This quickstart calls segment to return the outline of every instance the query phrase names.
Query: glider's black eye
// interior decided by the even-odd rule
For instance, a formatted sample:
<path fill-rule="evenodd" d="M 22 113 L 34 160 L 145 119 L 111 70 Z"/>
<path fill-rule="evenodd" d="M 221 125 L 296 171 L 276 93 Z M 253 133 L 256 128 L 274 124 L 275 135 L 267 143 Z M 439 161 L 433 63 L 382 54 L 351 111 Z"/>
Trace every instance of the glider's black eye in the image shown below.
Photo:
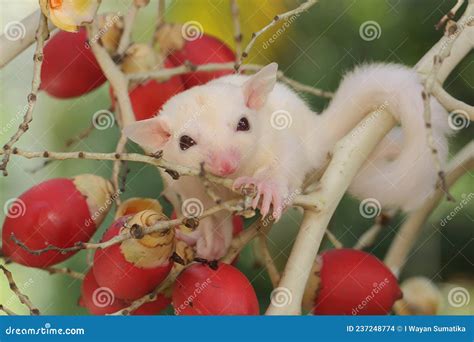
<path fill-rule="evenodd" d="M 184 135 L 180 137 L 179 146 L 180 144 L 180 149 L 184 151 L 196 144 L 196 143 L 194 140 L 194 139 L 187 135 Z"/>
<path fill-rule="evenodd" d="M 242 117 L 239 121 L 237 125 L 236 131 L 248 131 L 250 129 L 250 125 L 247 118 L 246 117 Z"/>

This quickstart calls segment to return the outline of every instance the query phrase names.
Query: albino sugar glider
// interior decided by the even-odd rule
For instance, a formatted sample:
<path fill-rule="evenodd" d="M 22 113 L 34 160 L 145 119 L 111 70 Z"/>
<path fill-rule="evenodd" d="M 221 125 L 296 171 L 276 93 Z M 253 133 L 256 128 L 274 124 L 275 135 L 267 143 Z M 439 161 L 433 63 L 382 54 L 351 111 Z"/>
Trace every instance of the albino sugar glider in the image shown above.
<path fill-rule="evenodd" d="M 252 76 L 238 75 L 225 76 L 203 85 L 194 87 L 171 98 L 156 117 L 131 124 L 124 129 L 125 135 L 149 151 L 162 150 L 164 159 L 177 164 L 199 169 L 202 162 L 207 172 L 234 180 L 234 188 L 250 184 L 257 186 L 258 193 L 253 203 L 264 216 L 270 213 L 278 220 L 292 196 L 299 191 L 306 176 L 324 165 L 328 154 L 337 142 L 371 111 L 385 109 L 400 122 L 401 126 L 393 129 L 381 142 L 354 179 L 349 192 L 361 199 L 374 198 L 385 208 L 394 207 L 409 211 L 415 209 L 432 193 L 437 181 L 437 174 L 426 138 L 423 115 L 422 86 L 416 72 L 401 65 L 387 64 L 373 64 L 359 67 L 345 76 L 327 109 L 319 115 L 311 110 L 295 91 L 277 81 L 277 63 L 271 63 Z M 198 255 L 207 259 L 215 259 L 224 255 L 232 239 L 232 217 L 228 212 L 222 211 L 214 216 L 202 219 L 196 233 L 187 239 L 195 242 Z M 214 205 L 198 177 L 183 177 L 175 181 L 164 175 L 166 185 L 165 194 L 178 211 L 185 199 L 199 199 L 206 208 Z M 431 103 L 433 137 L 439 158 L 445 162 L 448 153 L 447 138 L 449 129 L 446 111 L 432 98 Z M 223 200 L 232 199 L 236 194 L 218 186 L 217 191 Z M 288 120 L 281 126 L 281 119 Z"/>

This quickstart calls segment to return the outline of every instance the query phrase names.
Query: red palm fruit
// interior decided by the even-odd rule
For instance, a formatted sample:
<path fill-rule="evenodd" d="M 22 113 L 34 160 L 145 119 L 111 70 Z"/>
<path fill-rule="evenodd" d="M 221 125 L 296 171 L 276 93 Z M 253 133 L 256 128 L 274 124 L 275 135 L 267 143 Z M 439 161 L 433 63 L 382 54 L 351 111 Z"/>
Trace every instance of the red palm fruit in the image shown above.
<path fill-rule="evenodd" d="M 97 250 L 94 257 L 94 274 L 99 286 L 111 289 L 115 296 L 122 299 L 134 300 L 150 292 L 158 286 L 166 277 L 171 270 L 172 264 L 169 259 L 174 251 L 175 243 L 174 229 L 167 230 L 146 235 L 139 239 L 130 239 L 103 249 Z M 137 224 L 142 227 L 150 226 L 159 221 L 167 219 L 165 215 L 153 210 L 145 210 L 134 215 L 116 220 L 104 235 L 102 241 L 107 241 L 120 233 L 122 229 L 131 229 Z M 126 222 L 129 228 L 124 228 Z"/>
<path fill-rule="evenodd" d="M 17 198 L 11 206 L 3 225 L 2 235 L 3 247 L 3 253 L 14 261 L 27 266 L 43 268 L 50 266 L 65 260 L 76 252 L 71 252 L 63 254 L 57 251 L 48 251 L 38 255 L 34 255 L 17 245 L 11 238 L 12 234 L 30 249 L 34 250 L 44 248 L 49 245 L 61 247 L 70 247 L 79 241 L 88 242 L 105 217 L 113 202 L 112 197 L 113 189 L 111 184 L 101 177 L 89 174 L 83 174 L 70 179 L 60 178 L 48 180 L 32 187 Z"/>
<path fill-rule="evenodd" d="M 44 54 L 41 72 L 41 84 L 40 88 L 52 96 L 59 98 L 70 98 L 80 96 L 91 91 L 104 83 L 106 79 L 87 42 L 87 34 L 85 29 L 81 28 L 77 33 L 73 33 L 62 31 L 59 32 L 50 39 L 44 47 Z"/>
<path fill-rule="evenodd" d="M 116 298 L 111 290 L 105 287 L 100 287 L 97 283 L 91 268 L 86 275 L 83 281 L 81 289 L 81 296 L 79 300 L 79 305 L 87 309 L 91 314 L 100 315 L 110 314 L 128 307 L 131 303 L 120 299 Z M 143 304 L 131 313 L 131 315 L 154 315 L 158 314 L 163 310 L 171 303 L 171 299 L 160 293 L 155 300 Z"/>
<path fill-rule="evenodd" d="M 402 294 L 396 278 L 389 269 L 381 261 L 371 254 L 362 251 L 351 249 L 332 249 L 321 254 L 314 266 L 313 271 L 307 286 L 304 301 L 304 306 L 315 314 L 320 315 L 384 315 L 390 312 L 395 301 L 401 298 Z"/>
<path fill-rule="evenodd" d="M 215 270 L 206 265 L 200 264 L 194 264 L 183 271 L 178 277 L 174 285 L 172 296 L 172 302 L 177 315 L 259 315 L 259 304 L 254 289 L 246 277 L 236 268 L 227 264 L 219 263 L 217 269 Z"/>
<path fill-rule="evenodd" d="M 195 65 L 200 65 L 210 63 L 222 63 L 235 61 L 235 53 L 224 43 L 215 37 L 205 34 L 201 34 L 203 35 L 191 37 L 191 39 L 187 40 L 181 36 L 176 36 L 172 47 L 169 52 L 168 59 L 174 66 L 179 66 L 188 61 Z M 203 72 L 205 71 L 185 73 L 181 76 L 186 89 L 199 85 L 205 84 L 211 80 L 225 75 L 232 74 L 233 70 L 219 70 L 221 71 Z M 156 39 L 159 45 L 168 46 L 169 35 L 163 30 L 157 34 Z"/>

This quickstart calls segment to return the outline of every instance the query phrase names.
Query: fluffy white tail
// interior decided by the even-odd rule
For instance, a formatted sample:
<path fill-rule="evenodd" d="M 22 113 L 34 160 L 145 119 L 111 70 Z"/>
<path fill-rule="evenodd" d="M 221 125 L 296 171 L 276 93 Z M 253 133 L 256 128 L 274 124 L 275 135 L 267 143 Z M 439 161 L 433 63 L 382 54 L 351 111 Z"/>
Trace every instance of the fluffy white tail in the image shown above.
<path fill-rule="evenodd" d="M 423 114 L 422 86 L 418 75 L 413 70 L 400 65 L 388 64 L 372 64 L 360 67 L 345 76 L 330 105 L 323 115 L 330 121 L 339 123 L 336 137 L 343 136 L 371 111 L 386 110 L 396 118 L 401 126 L 393 129 L 382 141 L 359 172 L 349 190 L 354 195 L 361 199 L 373 198 L 379 202 L 383 208 L 394 207 L 409 211 L 418 207 L 434 190 L 438 177 L 432 153 L 427 143 L 426 129 Z M 446 112 L 436 100 L 431 99 L 431 122 L 433 135 L 438 157 L 443 165 L 447 158 L 448 150 L 447 138 L 449 134 L 448 116 Z"/>

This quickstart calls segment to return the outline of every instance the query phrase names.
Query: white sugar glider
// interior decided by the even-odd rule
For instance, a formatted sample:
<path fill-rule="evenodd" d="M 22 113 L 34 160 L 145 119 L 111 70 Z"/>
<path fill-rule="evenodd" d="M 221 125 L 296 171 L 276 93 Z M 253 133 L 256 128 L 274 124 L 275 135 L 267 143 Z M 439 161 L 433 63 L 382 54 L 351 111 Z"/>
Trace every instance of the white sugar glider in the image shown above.
<path fill-rule="evenodd" d="M 359 67 L 345 76 L 327 109 L 318 116 L 293 90 L 277 81 L 277 63 L 271 63 L 252 76 L 238 75 L 225 76 L 177 94 L 164 105 L 158 116 L 126 126 L 123 133 L 148 151 L 162 150 L 164 159 L 177 164 L 198 169 L 202 162 L 207 172 L 233 179 L 235 188 L 250 184 L 257 186 L 258 194 L 253 203 L 264 216 L 270 213 L 278 220 L 290 198 L 302 187 L 305 176 L 323 166 L 334 145 L 371 111 L 385 109 L 397 119 L 401 126 L 393 129 L 382 141 L 361 169 L 350 187 L 350 193 L 361 199 L 374 198 L 385 208 L 394 207 L 409 211 L 415 209 L 432 193 L 437 181 L 437 173 L 427 141 L 423 116 L 422 85 L 416 72 L 404 66 L 392 64 L 372 64 Z M 198 255 L 208 259 L 215 259 L 224 255 L 230 244 L 232 236 L 232 218 L 228 212 L 222 211 L 216 215 L 203 219 L 190 242 L 195 242 Z M 174 182 L 167 174 L 164 178 L 166 185 L 165 194 L 175 207 L 181 209 L 182 200 L 197 199 L 207 208 L 214 204 L 198 177 L 182 177 Z M 432 130 L 439 159 L 445 162 L 448 152 L 447 137 L 449 133 L 447 113 L 435 99 L 431 99 Z M 231 199 L 236 195 L 221 186 L 217 191 L 223 200 Z"/>

